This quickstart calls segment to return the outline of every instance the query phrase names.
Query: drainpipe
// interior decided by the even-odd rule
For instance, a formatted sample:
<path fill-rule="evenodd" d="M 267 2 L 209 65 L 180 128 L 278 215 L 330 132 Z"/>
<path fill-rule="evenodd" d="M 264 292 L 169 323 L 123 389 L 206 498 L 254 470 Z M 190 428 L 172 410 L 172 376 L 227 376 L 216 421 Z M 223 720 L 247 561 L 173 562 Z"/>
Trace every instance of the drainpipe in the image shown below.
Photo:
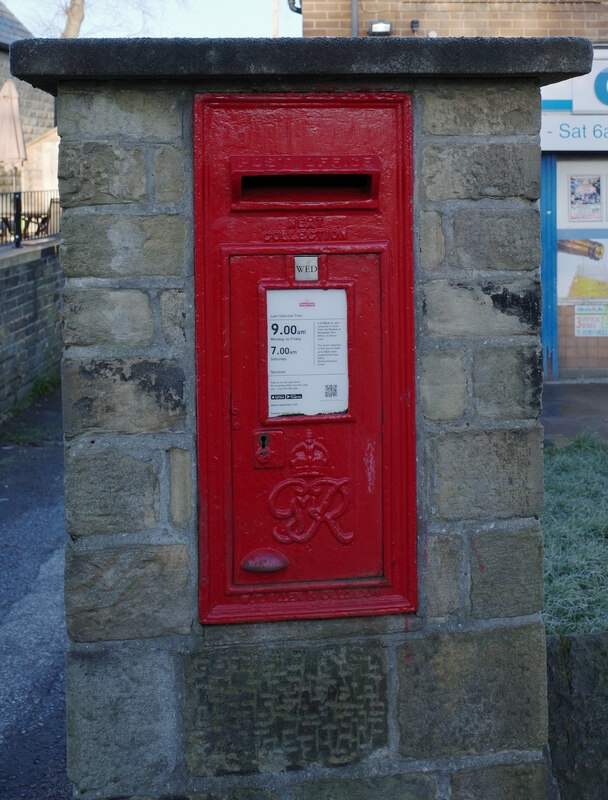
<path fill-rule="evenodd" d="M 359 15 L 358 0 L 351 0 L 351 37 L 358 37 L 359 33 Z"/>

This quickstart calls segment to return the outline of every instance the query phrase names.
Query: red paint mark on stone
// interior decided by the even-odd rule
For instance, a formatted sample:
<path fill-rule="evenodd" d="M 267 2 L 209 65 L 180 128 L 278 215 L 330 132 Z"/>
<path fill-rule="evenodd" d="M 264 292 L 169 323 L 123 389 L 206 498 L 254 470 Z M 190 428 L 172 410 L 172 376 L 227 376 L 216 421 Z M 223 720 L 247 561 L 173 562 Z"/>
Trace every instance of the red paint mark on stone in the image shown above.
<path fill-rule="evenodd" d="M 476 546 L 474 541 L 471 540 L 471 546 L 474 554 L 478 563 L 480 573 L 484 573 L 485 569 L 481 556 Z"/>

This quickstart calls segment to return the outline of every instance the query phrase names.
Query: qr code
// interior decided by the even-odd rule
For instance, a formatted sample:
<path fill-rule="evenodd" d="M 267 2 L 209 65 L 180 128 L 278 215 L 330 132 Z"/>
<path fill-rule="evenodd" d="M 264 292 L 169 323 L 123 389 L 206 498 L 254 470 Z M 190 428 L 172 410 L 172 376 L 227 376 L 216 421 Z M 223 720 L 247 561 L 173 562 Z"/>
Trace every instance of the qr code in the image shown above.
<path fill-rule="evenodd" d="M 337 397 L 338 392 L 337 391 L 337 384 L 325 384 L 325 397 L 328 398 Z"/>

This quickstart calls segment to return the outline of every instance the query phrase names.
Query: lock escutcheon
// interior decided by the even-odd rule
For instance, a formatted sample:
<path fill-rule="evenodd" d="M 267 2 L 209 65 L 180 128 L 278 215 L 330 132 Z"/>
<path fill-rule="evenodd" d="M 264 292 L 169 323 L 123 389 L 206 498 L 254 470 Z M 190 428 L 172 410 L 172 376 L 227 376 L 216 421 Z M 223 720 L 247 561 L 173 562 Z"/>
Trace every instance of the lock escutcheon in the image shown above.
<path fill-rule="evenodd" d="M 284 467 L 284 457 L 283 432 L 276 430 L 257 430 L 253 432 L 253 444 L 254 468 L 280 468 Z"/>

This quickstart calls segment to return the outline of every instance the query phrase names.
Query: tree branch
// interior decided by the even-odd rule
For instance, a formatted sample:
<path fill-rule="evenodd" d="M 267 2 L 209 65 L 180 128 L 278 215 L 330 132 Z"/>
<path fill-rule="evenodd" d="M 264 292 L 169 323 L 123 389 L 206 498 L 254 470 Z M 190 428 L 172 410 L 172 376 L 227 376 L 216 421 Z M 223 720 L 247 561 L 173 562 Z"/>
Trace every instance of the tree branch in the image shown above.
<path fill-rule="evenodd" d="M 66 25 L 61 38 L 78 38 L 81 25 L 84 18 L 84 10 L 85 0 L 69 0 L 69 2 L 63 10 L 66 15 Z"/>

